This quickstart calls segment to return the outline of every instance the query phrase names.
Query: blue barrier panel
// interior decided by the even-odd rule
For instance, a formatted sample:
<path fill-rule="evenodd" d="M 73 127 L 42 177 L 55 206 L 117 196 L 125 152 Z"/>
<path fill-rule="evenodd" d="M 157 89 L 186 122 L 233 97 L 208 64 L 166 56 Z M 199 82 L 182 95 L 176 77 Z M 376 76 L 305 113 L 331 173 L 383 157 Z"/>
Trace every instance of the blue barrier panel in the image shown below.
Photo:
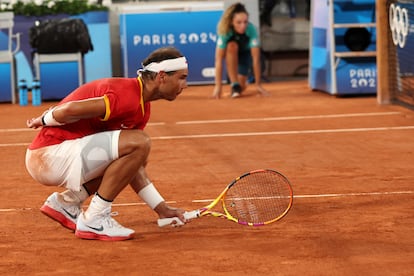
<path fill-rule="evenodd" d="M 12 65 L 10 61 L 1 61 L 0 59 L 0 77 L 1 75 L 0 82 L 0 102 L 11 102 L 12 100 L 12 78 L 11 74 L 12 70 Z"/>
<path fill-rule="evenodd" d="M 41 94 L 43 100 L 59 100 L 65 97 L 83 83 L 84 73 L 83 75 L 82 57 L 81 53 L 74 53 L 70 54 L 35 54 L 34 61 L 38 78 L 41 83 Z"/>
<path fill-rule="evenodd" d="M 93 51 L 91 51 L 84 55 L 84 65 L 85 83 L 98 79 L 112 77 L 112 65 L 111 42 L 109 26 L 109 12 L 105 11 L 91 11 L 77 16 L 73 16 L 70 18 L 79 18 L 83 20 L 87 26 L 92 43 L 94 47 Z"/>
<path fill-rule="evenodd" d="M 310 52 L 311 61 L 310 68 L 309 83 L 312 89 L 319 90 L 333 94 L 341 95 L 358 94 L 371 94 L 376 93 L 377 86 L 376 83 L 376 36 L 377 34 L 375 26 L 375 0 L 355 0 L 351 1 L 337 0 L 312 0 L 312 24 L 312 38 Z"/>
<path fill-rule="evenodd" d="M 84 55 L 84 74 L 85 82 L 89 82 L 99 78 L 112 77 L 112 61 L 109 25 L 109 12 L 105 11 L 93 11 L 74 16 L 63 14 L 44 16 L 39 17 L 31 16 L 15 16 L 15 32 L 21 33 L 21 49 L 16 55 L 16 68 L 18 79 L 26 79 L 30 84 L 36 74 L 32 60 L 33 50 L 30 45 L 29 40 L 29 30 L 38 19 L 40 21 L 53 19 L 72 18 L 79 18 L 83 20 L 87 26 L 92 43 L 95 49 Z M 54 81 L 50 77 L 47 81 Z"/>
<path fill-rule="evenodd" d="M 120 30 L 123 71 L 124 77 L 135 77 L 137 74 L 137 69 L 141 68 L 141 63 L 151 52 L 160 47 L 169 46 L 173 46 L 180 50 L 188 59 L 189 67 L 188 83 L 214 83 L 214 59 L 217 36 L 216 31 L 217 24 L 222 14 L 222 10 L 189 10 L 166 11 L 163 10 L 143 11 L 137 8 L 135 10 L 120 12 Z M 225 79 L 226 72 L 223 72 L 223 79 Z"/>
<path fill-rule="evenodd" d="M 362 58 L 358 59 L 354 58 L 352 60 L 346 59 L 342 59 L 339 63 L 337 67 L 337 88 L 338 94 L 344 95 L 349 94 L 370 94 L 376 92 L 376 75 L 377 77 L 376 68 L 376 63 L 371 60 L 373 59 Z"/>

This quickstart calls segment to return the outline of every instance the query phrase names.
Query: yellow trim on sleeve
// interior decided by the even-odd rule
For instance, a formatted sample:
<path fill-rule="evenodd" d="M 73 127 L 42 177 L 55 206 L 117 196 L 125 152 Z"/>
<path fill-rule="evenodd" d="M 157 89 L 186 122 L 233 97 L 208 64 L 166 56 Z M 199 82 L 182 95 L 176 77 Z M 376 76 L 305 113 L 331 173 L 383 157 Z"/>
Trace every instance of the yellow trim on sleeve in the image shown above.
<path fill-rule="evenodd" d="M 102 120 L 101 118 L 102 121 L 107 121 L 109 119 L 111 112 L 109 99 L 108 99 L 107 95 L 104 95 L 103 97 L 105 104 L 105 116 Z"/>
<path fill-rule="evenodd" d="M 143 97 L 143 86 L 142 81 L 140 77 L 137 77 L 138 82 L 140 86 L 141 93 L 140 102 L 142 112 L 142 116 L 146 115 L 145 114 L 144 102 Z"/>

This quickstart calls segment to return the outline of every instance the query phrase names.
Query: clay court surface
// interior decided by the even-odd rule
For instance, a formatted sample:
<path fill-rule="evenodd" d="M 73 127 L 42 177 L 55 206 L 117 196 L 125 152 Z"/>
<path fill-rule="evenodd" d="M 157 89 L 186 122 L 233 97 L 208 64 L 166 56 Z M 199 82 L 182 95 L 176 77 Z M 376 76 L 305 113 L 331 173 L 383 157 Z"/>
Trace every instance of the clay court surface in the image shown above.
<path fill-rule="evenodd" d="M 414 275 L 414 114 L 412 110 L 396 105 L 378 106 L 375 96 L 338 98 L 321 92 L 310 92 L 306 80 L 264 83 L 273 96 L 266 98 L 257 97 L 250 89 L 243 98 L 214 100 L 209 99 L 213 86 L 191 86 L 174 102 L 159 101 L 152 104 L 152 119 L 146 130 L 153 138 L 151 154 L 147 170 L 153 181 L 164 196 L 174 206 L 190 210 L 206 204 L 196 201 L 214 199 L 231 180 L 242 173 L 259 168 L 271 168 L 280 171 L 290 179 L 295 195 L 292 209 L 283 219 L 271 225 L 253 228 L 239 225 L 223 219 L 205 217 L 195 220 L 181 228 L 159 228 L 156 223 L 157 216 L 137 198 L 129 187 L 115 200 L 113 210 L 119 213 L 116 219 L 125 226 L 136 230 L 136 236 L 132 241 L 110 242 L 80 240 L 71 232 L 42 214 L 39 209 L 49 194 L 61 188 L 42 186 L 31 179 L 24 167 L 25 148 L 37 131 L 25 129 L 25 120 L 42 112 L 55 103 L 47 102 L 39 107 L 0 104 L 0 174 L 1 180 L 0 223 L 0 274 L 5 275 Z"/>

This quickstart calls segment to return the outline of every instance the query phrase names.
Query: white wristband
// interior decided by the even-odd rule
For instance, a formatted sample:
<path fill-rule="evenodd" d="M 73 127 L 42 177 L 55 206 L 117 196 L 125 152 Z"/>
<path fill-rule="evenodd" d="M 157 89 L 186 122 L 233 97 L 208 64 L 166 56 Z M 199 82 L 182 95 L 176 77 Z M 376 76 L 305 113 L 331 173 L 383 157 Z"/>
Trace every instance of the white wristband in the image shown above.
<path fill-rule="evenodd" d="M 139 191 L 138 194 L 143 201 L 152 209 L 156 209 L 154 208 L 159 204 L 164 201 L 163 197 L 161 196 L 155 187 L 152 183 L 150 183 Z"/>
<path fill-rule="evenodd" d="M 54 111 L 56 107 L 54 107 L 45 113 L 42 118 L 42 122 L 44 126 L 59 126 L 64 124 L 55 120 L 55 118 L 53 116 L 53 111 Z"/>

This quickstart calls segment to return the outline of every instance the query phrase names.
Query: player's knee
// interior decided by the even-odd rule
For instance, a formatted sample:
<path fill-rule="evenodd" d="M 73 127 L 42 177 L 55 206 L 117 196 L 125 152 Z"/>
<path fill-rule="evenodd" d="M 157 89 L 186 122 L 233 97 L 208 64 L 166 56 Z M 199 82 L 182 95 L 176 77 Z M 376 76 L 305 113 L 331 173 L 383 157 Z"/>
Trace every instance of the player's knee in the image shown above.
<path fill-rule="evenodd" d="M 119 147 L 120 151 L 120 155 L 131 154 L 136 153 L 141 154 L 148 155 L 151 147 L 151 140 L 149 136 L 144 132 L 140 130 L 130 130 L 128 131 L 122 131 L 121 133 Z"/>
<path fill-rule="evenodd" d="M 151 146 L 151 140 L 149 136 L 144 132 L 143 131 L 139 131 L 136 133 L 136 137 L 131 142 L 130 140 L 131 146 L 135 148 L 135 150 L 142 151 L 149 151 Z"/>

